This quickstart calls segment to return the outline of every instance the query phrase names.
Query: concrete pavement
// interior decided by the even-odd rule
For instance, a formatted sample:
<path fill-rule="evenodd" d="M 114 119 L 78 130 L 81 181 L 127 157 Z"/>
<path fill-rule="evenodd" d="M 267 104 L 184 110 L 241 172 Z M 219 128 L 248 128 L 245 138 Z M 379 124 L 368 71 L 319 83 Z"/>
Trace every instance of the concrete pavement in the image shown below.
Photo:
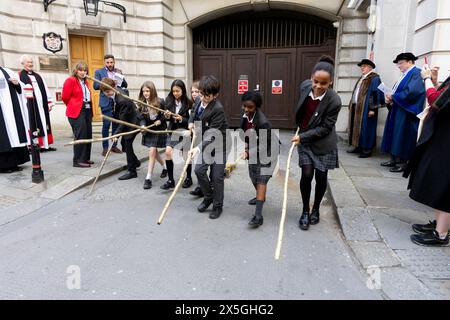
<path fill-rule="evenodd" d="M 389 157 L 376 153 L 369 159 L 360 159 L 354 154 L 348 154 L 344 136 L 339 145 L 339 155 L 341 168 L 330 172 L 330 179 L 329 184 L 339 220 L 346 240 L 364 269 L 368 269 L 371 265 L 379 268 L 381 272 L 381 289 L 388 298 L 395 299 L 450 299 L 450 247 L 440 248 L 429 248 L 416 245 L 410 241 L 410 236 L 413 232 L 410 226 L 414 223 L 426 223 L 434 218 L 434 213 L 432 209 L 414 201 L 408 197 L 407 184 L 408 180 L 402 177 L 400 173 L 389 173 L 389 168 L 381 167 L 380 163 Z"/>
<path fill-rule="evenodd" d="M 51 152 L 46 152 L 41 154 L 41 162 L 45 180 L 43 183 L 37 184 L 31 182 L 31 161 L 23 165 L 23 171 L 7 174 L 0 174 L 0 226 L 25 216 L 53 201 L 57 200 L 74 191 L 93 182 L 97 174 L 103 158 L 101 155 L 102 148 L 101 143 L 94 143 L 92 147 L 91 160 L 96 163 L 90 168 L 74 168 L 72 165 L 73 147 L 63 145 L 73 140 L 71 131 L 66 130 L 54 131 L 55 142 L 52 146 L 57 148 L 57 151 Z M 102 171 L 100 179 L 107 177 L 122 170 L 126 167 L 126 163 L 125 154 L 119 154 L 111 153 Z M 140 143 L 140 135 L 135 139 L 134 146 L 137 157 L 143 161 L 148 160 L 148 153 L 147 148 L 142 147 Z M 100 137 L 100 135 L 96 135 L 93 137 Z"/>
<path fill-rule="evenodd" d="M 409 242 L 410 223 L 424 223 L 433 218 L 432 210 L 409 199 L 406 189 L 407 180 L 378 165 L 385 157 L 378 155 L 364 160 L 345 152 L 346 146 L 339 144 L 341 169 L 330 171 L 329 190 L 322 205 L 321 223 L 304 233 L 297 226 L 301 208 L 301 199 L 298 186 L 300 176 L 296 152 L 293 159 L 289 189 L 289 203 L 282 257 L 278 263 L 273 260 L 283 192 L 284 171 L 291 132 L 282 132 L 280 171 L 270 182 L 263 226 L 256 230 L 246 230 L 246 225 L 254 210 L 245 203 L 253 194 L 246 167 L 242 163 L 226 182 L 226 201 L 223 218 L 213 221 L 194 210 L 199 200 L 192 199 L 184 189 L 178 194 L 162 226 L 156 226 L 156 220 L 169 194 L 158 189 L 163 182 L 157 177 L 151 190 L 142 190 L 146 164 L 139 169 L 139 178 L 123 182 L 111 175 L 124 169 L 125 155 L 112 154 L 101 180 L 91 197 L 85 196 L 97 172 L 98 168 L 84 169 L 71 167 L 72 148 L 61 146 L 72 138 L 69 131 L 58 133 L 57 151 L 42 154 L 46 183 L 37 185 L 31 183 L 31 163 L 26 164 L 24 171 L 0 176 L 0 254 L 3 258 L 0 267 L 0 298 L 63 298 L 72 299 L 101 298 L 124 299 L 134 298 L 191 299 L 448 299 L 450 291 L 450 248 L 422 248 Z M 68 290 L 66 284 L 67 268 L 76 265 L 83 271 L 81 290 Z M 101 160 L 101 143 L 93 146 L 92 159 L 99 167 Z M 139 136 L 135 142 L 138 157 L 145 161 L 148 150 L 141 148 Z"/>

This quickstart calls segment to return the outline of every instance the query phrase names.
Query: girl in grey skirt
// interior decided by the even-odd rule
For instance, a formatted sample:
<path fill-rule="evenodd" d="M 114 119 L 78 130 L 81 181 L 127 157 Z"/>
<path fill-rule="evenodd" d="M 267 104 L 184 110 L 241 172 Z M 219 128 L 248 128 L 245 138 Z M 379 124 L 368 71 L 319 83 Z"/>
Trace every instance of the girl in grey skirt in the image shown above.
<path fill-rule="evenodd" d="M 335 130 L 335 125 L 341 106 L 341 100 L 335 91 L 330 88 L 334 77 L 334 60 L 330 57 L 323 55 L 313 69 L 310 80 L 305 80 L 300 87 L 300 98 L 295 110 L 296 124 L 300 129 L 300 133 L 292 138 L 292 142 L 298 145 L 299 162 L 302 172 L 300 184 L 303 206 L 303 211 L 298 225 L 302 230 L 306 230 L 312 225 L 319 223 L 319 207 L 327 188 L 327 171 L 338 167 L 337 137 Z M 312 180 L 315 174 L 316 183 L 314 203 L 310 214 L 310 199 Z"/>
<path fill-rule="evenodd" d="M 165 101 L 166 110 L 165 117 L 168 123 L 169 130 L 174 131 L 181 129 L 187 130 L 192 103 L 188 96 L 186 87 L 183 81 L 177 79 L 172 82 L 170 91 Z M 168 181 L 160 188 L 166 190 L 176 187 L 173 174 L 174 167 L 173 158 L 173 150 L 176 145 L 178 149 L 183 149 L 183 156 L 186 161 L 187 151 L 189 151 L 189 141 L 180 135 L 176 134 L 169 134 L 167 139 L 166 148 L 166 164 L 168 172 Z M 187 170 L 187 176 L 182 185 L 183 188 L 189 188 L 192 184 L 192 179 L 191 175 L 192 167 L 189 163 Z"/>
<path fill-rule="evenodd" d="M 277 153 L 272 154 L 272 144 L 276 141 L 272 141 L 271 124 L 261 110 L 262 98 L 259 92 L 248 91 L 243 94 L 241 99 L 244 112 L 241 119 L 241 128 L 245 133 L 245 151 L 241 158 L 249 161 L 248 167 L 249 171 L 249 175 L 256 192 L 256 197 L 247 202 L 251 205 L 256 205 L 255 214 L 249 222 L 249 227 L 256 228 L 263 224 L 263 220 L 262 211 L 265 200 L 267 188 L 267 184 L 272 175 L 273 170 L 277 157 Z M 266 156 L 269 161 L 262 161 Z M 278 138 L 275 143 L 278 143 Z"/>
<path fill-rule="evenodd" d="M 157 148 L 165 148 L 166 144 L 167 134 L 154 134 L 147 132 L 142 132 L 142 145 L 143 145 L 149 148 L 149 155 L 148 172 L 144 184 L 144 189 L 150 189 L 152 186 L 152 178 L 155 162 L 159 156 Z M 141 126 L 149 126 L 156 123 L 157 125 L 151 129 L 153 130 L 166 130 L 167 127 L 164 115 L 154 109 L 142 104 L 138 105 L 138 118 Z M 164 110 L 164 100 L 158 98 L 156 89 L 154 83 L 150 81 L 146 81 L 141 87 L 139 95 L 139 100 Z"/>

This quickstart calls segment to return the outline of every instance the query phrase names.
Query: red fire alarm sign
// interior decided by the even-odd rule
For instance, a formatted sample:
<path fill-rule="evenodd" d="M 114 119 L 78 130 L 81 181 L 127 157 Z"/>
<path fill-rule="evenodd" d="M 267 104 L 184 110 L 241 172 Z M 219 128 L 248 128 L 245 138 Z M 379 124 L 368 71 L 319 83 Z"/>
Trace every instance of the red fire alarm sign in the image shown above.
<path fill-rule="evenodd" d="M 239 80 L 238 83 L 238 94 L 240 95 L 248 91 L 248 80 Z"/>

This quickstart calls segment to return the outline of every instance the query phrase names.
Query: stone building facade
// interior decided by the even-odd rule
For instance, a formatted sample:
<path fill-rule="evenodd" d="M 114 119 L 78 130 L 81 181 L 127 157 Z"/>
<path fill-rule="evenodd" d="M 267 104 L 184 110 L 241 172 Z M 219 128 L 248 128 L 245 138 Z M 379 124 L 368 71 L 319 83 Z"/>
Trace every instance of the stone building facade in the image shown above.
<path fill-rule="evenodd" d="M 393 85 L 399 74 L 392 61 L 396 54 L 403 51 L 413 51 L 422 58 L 427 54 L 430 64 L 440 64 L 444 74 L 450 67 L 449 56 L 450 45 L 444 36 L 450 30 L 450 15 L 449 0 L 326 0 L 322 1 L 308 0 L 231 0 L 227 1 L 211 0 L 114 0 L 126 8 L 127 18 L 125 23 L 121 11 L 100 2 L 98 16 L 86 16 L 83 7 L 83 0 L 55 0 L 44 12 L 44 0 L 2 0 L 0 4 L 0 64 L 16 70 L 20 68 L 19 57 L 25 53 L 34 55 L 36 70 L 42 74 L 54 95 L 60 92 L 64 81 L 68 75 L 71 64 L 81 57 L 88 59 L 92 68 L 101 66 L 100 53 L 112 53 L 116 58 L 117 66 L 122 69 L 129 84 L 130 94 L 136 97 L 141 84 L 146 80 L 153 80 L 161 97 L 166 95 L 173 79 L 183 79 L 189 85 L 194 78 L 200 76 L 194 65 L 195 61 L 194 33 L 202 26 L 218 19 L 232 19 L 234 15 L 251 13 L 255 16 L 264 15 L 276 10 L 277 14 L 304 17 L 313 22 L 317 20 L 324 21 L 334 28 L 333 54 L 336 61 L 336 72 L 334 87 L 342 98 L 344 105 L 348 103 L 354 85 L 359 75 L 357 62 L 373 53 L 380 74 L 387 85 Z M 42 35 L 49 32 L 55 32 L 64 38 L 62 52 L 52 53 L 44 49 Z M 67 127 L 68 123 L 64 115 L 65 109 L 62 104 L 51 113 L 53 127 Z M 347 115 L 345 106 L 338 120 L 338 131 L 346 131 Z M 291 82 L 299 80 L 294 77 Z"/>

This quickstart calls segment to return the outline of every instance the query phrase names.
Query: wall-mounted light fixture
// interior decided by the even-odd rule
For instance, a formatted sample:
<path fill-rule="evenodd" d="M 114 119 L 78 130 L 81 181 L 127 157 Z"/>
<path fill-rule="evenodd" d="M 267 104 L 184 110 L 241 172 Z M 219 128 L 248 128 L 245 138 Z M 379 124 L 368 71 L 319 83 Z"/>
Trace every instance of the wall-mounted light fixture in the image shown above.
<path fill-rule="evenodd" d="M 98 6 L 99 2 L 103 2 L 106 5 L 108 5 L 116 8 L 123 12 L 123 17 L 125 24 L 126 22 L 126 8 L 123 6 L 119 4 L 113 2 L 100 0 L 83 0 L 84 8 L 86 15 L 95 16 L 97 16 L 98 12 Z M 47 12 L 49 5 L 55 1 L 57 0 L 43 0 L 45 13 L 46 12 Z"/>

